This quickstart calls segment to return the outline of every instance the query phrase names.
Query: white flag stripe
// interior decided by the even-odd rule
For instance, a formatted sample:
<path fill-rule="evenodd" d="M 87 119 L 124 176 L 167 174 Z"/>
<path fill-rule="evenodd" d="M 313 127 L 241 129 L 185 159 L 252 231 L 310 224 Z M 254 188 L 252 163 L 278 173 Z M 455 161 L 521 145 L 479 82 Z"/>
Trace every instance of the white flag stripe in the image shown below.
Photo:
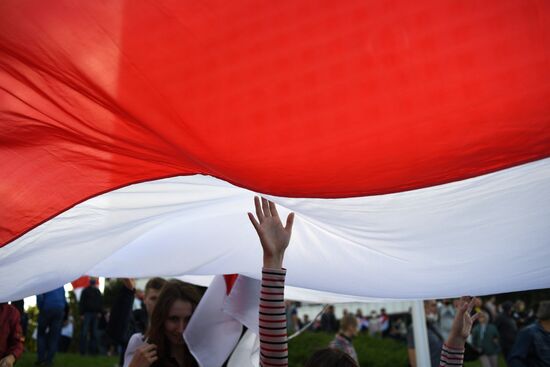
<path fill-rule="evenodd" d="M 446 297 L 468 294 L 477 295 L 549 287 L 550 269 L 546 260 L 550 257 L 550 158 L 486 175 L 440 186 L 387 195 L 341 199 L 304 199 L 274 198 L 283 217 L 292 209 L 297 214 L 293 236 L 285 261 L 288 285 L 344 295 L 388 299 L 408 299 Z M 143 277 L 150 276 L 205 275 L 239 273 L 260 279 L 261 252 L 257 237 L 245 213 L 253 209 L 251 192 L 210 177 L 187 176 L 137 184 L 96 197 L 76 206 L 29 232 L 0 250 L 0 301 L 16 299 L 48 290 L 72 280 L 85 273 L 110 277 L 129 276 Z"/>

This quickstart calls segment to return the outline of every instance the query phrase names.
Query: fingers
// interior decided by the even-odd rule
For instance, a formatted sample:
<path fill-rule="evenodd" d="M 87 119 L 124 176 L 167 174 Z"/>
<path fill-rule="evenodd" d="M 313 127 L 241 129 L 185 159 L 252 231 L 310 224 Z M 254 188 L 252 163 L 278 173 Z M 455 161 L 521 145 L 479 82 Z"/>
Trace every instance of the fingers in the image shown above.
<path fill-rule="evenodd" d="M 471 320 L 473 324 L 479 317 L 480 317 L 481 313 L 482 312 L 477 312 L 476 314 L 471 317 Z"/>
<path fill-rule="evenodd" d="M 279 216 L 277 211 L 275 203 L 274 203 L 271 201 L 267 202 L 269 203 L 270 212 L 272 217 L 277 217 Z"/>
<path fill-rule="evenodd" d="M 467 307 L 467 313 L 470 314 L 475 304 L 476 300 L 476 298 L 475 297 L 471 297 L 471 299 L 468 304 Z"/>
<path fill-rule="evenodd" d="M 265 217 L 271 217 L 271 212 L 269 207 L 269 203 L 268 200 L 262 197 L 261 199 L 262 205 L 263 213 Z"/>
<path fill-rule="evenodd" d="M 261 223 L 263 221 L 264 217 L 261 206 L 259 197 L 256 196 L 254 197 L 255 209 L 258 220 Z"/>
<path fill-rule="evenodd" d="M 252 213 L 251 214 L 249 211 L 248 216 L 252 224 L 257 232 L 258 234 L 260 230 L 260 225 Z"/>
<path fill-rule="evenodd" d="M 294 213 L 290 213 L 287 218 L 286 223 L 285 230 L 289 232 L 290 234 L 292 231 L 292 229 L 294 221 L 295 214 Z"/>

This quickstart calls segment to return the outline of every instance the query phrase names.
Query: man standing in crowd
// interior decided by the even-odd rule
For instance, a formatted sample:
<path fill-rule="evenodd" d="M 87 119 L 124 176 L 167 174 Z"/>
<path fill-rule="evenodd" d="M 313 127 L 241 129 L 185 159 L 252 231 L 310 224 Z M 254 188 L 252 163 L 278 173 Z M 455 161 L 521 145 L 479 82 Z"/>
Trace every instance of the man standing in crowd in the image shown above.
<path fill-rule="evenodd" d="M 537 321 L 521 330 L 518 334 L 516 340 L 510 353 L 508 360 L 510 367 L 550 367 L 550 301 L 541 301 L 537 314 Z"/>
<path fill-rule="evenodd" d="M 424 302 L 424 307 L 426 316 L 428 343 L 431 363 L 431 367 L 435 367 L 439 366 L 441 351 L 444 341 L 443 337 L 437 327 L 438 316 L 437 309 L 437 305 L 435 300 L 428 300 Z M 416 355 L 414 341 L 413 325 L 411 324 L 408 331 L 407 338 L 407 342 L 409 361 L 410 366 L 417 367 L 416 362 Z"/>
<path fill-rule="evenodd" d="M 500 344 L 504 357 L 508 359 L 510 351 L 514 343 L 517 333 L 517 326 L 515 321 L 512 316 L 513 309 L 513 305 L 511 301 L 506 301 L 501 305 L 502 311 L 497 317 L 494 323 L 498 330 L 500 337 Z"/>
<path fill-rule="evenodd" d="M 37 304 L 39 311 L 37 333 L 37 342 L 38 358 L 37 365 L 44 366 L 48 366 L 52 365 L 55 354 L 58 350 L 58 346 L 64 315 L 66 304 L 65 291 L 62 286 L 49 292 L 37 296 Z"/>
<path fill-rule="evenodd" d="M 23 337 L 20 322 L 20 315 L 18 310 L 14 307 L 6 303 L 0 303 L 0 367 L 13 367 L 16 361 L 21 355 L 24 349 L 23 342 Z"/>
<path fill-rule="evenodd" d="M 103 308 L 103 303 L 102 294 L 96 286 L 97 282 L 96 278 L 90 278 L 89 285 L 82 291 L 79 304 L 80 316 L 82 322 L 80 340 L 80 354 L 83 355 L 88 352 L 92 354 L 97 354 L 99 346 L 98 327 L 99 318 L 101 315 Z"/>
<path fill-rule="evenodd" d="M 338 322 L 336 319 L 334 312 L 334 306 L 330 305 L 321 316 L 321 330 L 323 331 L 330 332 L 334 332 L 338 331 L 339 327 Z"/>

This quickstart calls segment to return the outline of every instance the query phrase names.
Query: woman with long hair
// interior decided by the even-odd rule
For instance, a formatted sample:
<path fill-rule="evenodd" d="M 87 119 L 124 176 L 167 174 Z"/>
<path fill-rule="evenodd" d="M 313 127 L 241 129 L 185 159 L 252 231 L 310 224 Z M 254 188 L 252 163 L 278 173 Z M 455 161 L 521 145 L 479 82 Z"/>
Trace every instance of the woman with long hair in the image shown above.
<path fill-rule="evenodd" d="M 183 333 L 194 311 L 200 300 L 200 295 L 194 286 L 177 280 L 169 280 L 162 288 L 152 313 L 149 327 L 143 338 L 143 344 L 136 351 L 129 367 L 194 367 L 198 365 L 188 348 L 183 338 Z"/>

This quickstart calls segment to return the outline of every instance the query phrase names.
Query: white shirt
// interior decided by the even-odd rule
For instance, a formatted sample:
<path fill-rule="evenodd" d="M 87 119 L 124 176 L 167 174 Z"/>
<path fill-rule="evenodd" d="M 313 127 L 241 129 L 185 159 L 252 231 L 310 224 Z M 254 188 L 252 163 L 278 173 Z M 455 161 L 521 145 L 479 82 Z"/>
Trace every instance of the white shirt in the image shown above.
<path fill-rule="evenodd" d="M 129 367 L 130 364 L 137 349 L 146 343 L 144 339 L 144 335 L 141 333 L 136 333 L 131 336 L 131 337 L 128 343 L 125 353 L 124 358 L 124 362 L 123 367 Z"/>

